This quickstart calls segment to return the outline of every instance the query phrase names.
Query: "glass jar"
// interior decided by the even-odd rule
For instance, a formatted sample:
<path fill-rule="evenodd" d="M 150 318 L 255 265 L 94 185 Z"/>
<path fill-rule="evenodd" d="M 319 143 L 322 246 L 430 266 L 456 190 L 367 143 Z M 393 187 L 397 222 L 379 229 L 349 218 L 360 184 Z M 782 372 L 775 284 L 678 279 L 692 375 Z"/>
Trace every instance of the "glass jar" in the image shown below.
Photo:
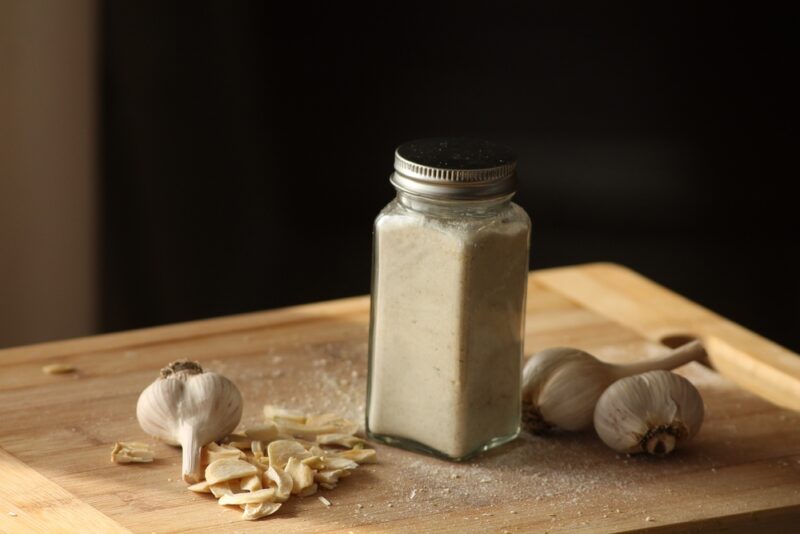
<path fill-rule="evenodd" d="M 520 427 L 520 385 L 530 229 L 530 221 L 524 210 L 510 201 L 516 189 L 515 160 L 508 148 L 483 141 L 459 139 L 430 139 L 407 143 L 397 148 L 392 181 L 398 196 L 381 211 L 375 222 L 367 413 L 367 432 L 371 438 L 453 460 L 462 460 L 515 438 Z"/>

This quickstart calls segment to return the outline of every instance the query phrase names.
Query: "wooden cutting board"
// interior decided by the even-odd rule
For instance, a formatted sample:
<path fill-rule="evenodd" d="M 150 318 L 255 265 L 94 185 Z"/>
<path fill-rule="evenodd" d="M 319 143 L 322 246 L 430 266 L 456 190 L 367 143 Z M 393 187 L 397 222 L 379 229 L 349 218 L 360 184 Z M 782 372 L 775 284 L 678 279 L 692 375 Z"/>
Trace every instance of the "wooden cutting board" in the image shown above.
<path fill-rule="evenodd" d="M 748 532 L 792 527 L 800 514 L 800 415 L 762 399 L 757 393 L 789 408 L 800 409 L 800 360 L 796 355 L 617 265 L 594 264 L 532 273 L 529 284 L 526 353 L 552 345 L 577 346 L 613 362 L 652 357 L 666 351 L 659 341 L 666 336 L 691 335 L 705 339 L 713 362 L 725 376 L 694 363 L 680 370 L 698 386 L 706 402 L 706 420 L 695 442 L 664 459 L 620 456 L 604 446 L 592 432 L 541 437 L 524 436 L 469 463 L 455 464 L 377 444 L 378 464 L 363 466 L 334 490 L 321 492 L 333 504 L 327 508 L 315 497 L 290 500 L 275 516 L 256 522 L 242 522 L 239 511 L 219 506 L 210 496 L 189 493 L 180 478 L 180 450 L 154 442 L 140 431 L 134 415 L 138 393 L 155 378 L 160 367 L 174 359 L 191 358 L 234 379 L 245 397 L 245 422 L 258 422 L 262 404 L 269 403 L 316 412 L 334 411 L 363 421 L 369 302 L 363 297 L 0 351 L 0 532 L 284 532 L 591 532 L 644 530 L 684 532 L 705 529 Z M 142 440 L 154 443 L 158 460 L 153 464 L 117 465 L 109 462 L 111 445 L 118 440 Z M 42 365 L 67 362 L 78 368 L 75 374 L 46 375 Z"/>

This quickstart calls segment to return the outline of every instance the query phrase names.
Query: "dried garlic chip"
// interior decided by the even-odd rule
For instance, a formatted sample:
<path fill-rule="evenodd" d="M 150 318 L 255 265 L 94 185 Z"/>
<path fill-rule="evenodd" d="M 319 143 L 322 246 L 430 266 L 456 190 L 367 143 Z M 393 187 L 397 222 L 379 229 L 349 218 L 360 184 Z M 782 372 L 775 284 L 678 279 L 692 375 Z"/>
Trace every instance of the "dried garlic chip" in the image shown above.
<path fill-rule="evenodd" d="M 281 468 L 272 465 L 265 473 L 265 478 L 275 484 L 275 500 L 278 502 L 283 502 L 289 499 L 293 486 L 293 478 Z"/>
<path fill-rule="evenodd" d="M 338 456 L 330 455 L 325 458 L 325 469 L 354 469 L 358 467 L 358 464 L 354 461 L 347 458 L 340 457 Z"/>
<path fill-rule="evenodd" d="M 240 480 L 240 485 L 241 489 L 252 492 L 258 490 L 262 490 L 262 485 L 261 478 L 258 474 L 249 476 Z"/>
<path fill-rule="evenodd" d="M 324 469 L 326 465 L 325 460 L 322 456 L 311 456 L 311 457 L 303 459 L 302 463 L 308 466 L 312 469 Z"/>
<path fill-rule="evenodd" d="M 212 461 L 206 468 L 205 473 L 205 477 L 209 484 L 215 484 L 219 482 L 246 477 L 258 473 L 258 469 L 250 463 L 239 459 L 227 458 Z"/>
<path fill-rule="evenodd" d="M 213 494 L 214 497 L 219 499 L 223 496 L 228 495 L 232 495 L 235 493 L 231 487 L 230 481 L 222 482 L 208 485 L 209 492 Z M 206 481 L 207 485 L 209 483 Z"/>
<path fill-rule="evenodd" d="M 153 461 L 154 457 L 153 451 L 150 448 L 149 444 L 138 442 L 116 442 L 111 453 L 111 461 L 118 463 L 149 463 Z"/>
<path fill-rule="evenodd" d="M 324 487 L 325 484 L 334 485 L 338 483 L 339 479 L 350 475 L 350 471 L 341 469 L 327 469 L 319 471 L 314 474 L 314 480 Z"/>
<path fill-rule="evenodd" d="M 326 421 L 312 424 L 307 421 L 306 423 L 299 423 L 291 421 L 276 420 L 276 424 L 281 433 L 288 434 L 297 437 L 311 440 L 315 440 L 318 435 L 335 433 L 352 434 L 358 430 L 358 424 L 342 419 L 331 421 Z"/>
<path fill-rule="evenodd" d="M 248 440 L 247 436 L 243 433 L 232 433 L 225 437 L 225 439 L 226 443 L 230 443 L 232 441 L 248 441 Z"/>
<path fill-rule="evenodd" d="M 52 375 L 61 374 L 65 374 L 70 373 L 75 371 L 76 369 L 73 365 L 61 363 L 54 364 L 49 364 L 42 367 L 42 372 Z"/>
<path fill-rule="evenodd" d="M 256 440 L 268 442 L 272 441 L 278 438 L 278 429 L 274 422 L 271 421 L 264 424 L 248 428 L 244 432 L 245 436 L 252 441 L 252 440 Z"/>
<path fill-rule="evenodd" d="M 226 445 L 219 445 L 214 442 L 210 442 L 205 448 L 204 459 L 207 465 L 217 460 L 225 458 L 244 459 L 245 455 L 240 449 Z"/>
<path fill-rule="evenodd" d="M 293 481 L 292 494 L 302 494 L 303 491 L 306 490 L 314 484 L 314 473 L 312 469 L 303 463 L 296 457 L 292 457 L 287 461 L 285 472 L 290 475 Z"/>
<path fill-rule="evenodd" d="M 238 505 L 255 504 L 273 501 L 275 490 L 272 488 L 268 488 L 246 493 L 240 493 L 229 495 L 223 495 L 218 501 L 220 505 Z"/>
<path fill-rule="evenodd" d="M 308 416 L 305 422 L 307 426 L 328 427 L 336 428 L 337 430 L 330 432 L 333 433 L 340 433 L 348 435 L 353 435 L 358 431 L 359 427 L 358 423 L 348 420 L 336 414 L 328 413 L 329 414 L 315 415 Z"/>
<path fill-rule="evenodd" d="M 338 457 L 352 460 L 358 463 L 373 463 L 377 462 L 377 452 L 373 449 L 353 449 L 334 453 Z"/>
<path fill-rule="evenodd" d="M 312 495 L 316 493 L 318 489 L 318 484 L 315 483 L 303 490 L 299 493 L 298 494 L 299 497 L 306 497 Z"/>
<path fill-rule="evenodd" d="M 269 465 L 279 467 L 284 469 L 290 457 L 295 457 L 299 459 L 305 459 L 312 455 L 300 444 L 293 440 L 278 440 L 270 443 L 268 447 Z"/>
<path fill-rule="evenodd" d="M 332 490 L 336 488 L 337 484 L 335 483 L 327 483 L 321 482 L 320 481 L 319 486 L 325 489 Z"/>
<path fill-rule="evenodd" d="M 315 444 L 313 444 L 309 447 L 307 447 L 307 449 L 312 456 L 325 456 L 329 453 Z"/>
<path fill-rule="evenodd" d="M 306 415 L 299 411 L 286 409 L 271 405 L 265 405 L 263 411 L 264 417 L 268 420 L 279 421 L 290 421 L 302 424 L 306 422 Z"/>
<path fill-rule="evenodd" d="M 190 485 L 187 489 L 194 492 L 201 493 L 211 493 L 210 486 L 207 481 L 203 481 Z"/>
<path fill-rule="evenodd" d="M 260 458 L 264 456 L 264 446 L 262 440 L 253 440 L 250 447 L 255 459 Z"/>
<path fill-rule="evenodd" d="M 316 437 L 317 443 L 324 445 L 338 445 L 344 447 L 350 448 L 366 443 L 363 439 L 356 436 L 340 433 L 334 433 L 330 434 L 321 434 Z"/>
<path fill-rule="evenodd" d="M 227 444 L 239 450 L 249 450 L 251 447 L 251 441 L 231 441 Z"/>
<path fill-rule="evenodd" d="M 246 520 L 254 520 L 271 515 L 277 511 L 281 507 L 281 503 L 276 503 L 264 502 L 266 503 L 250 504 L 245 505 L 242 517 Z"/>

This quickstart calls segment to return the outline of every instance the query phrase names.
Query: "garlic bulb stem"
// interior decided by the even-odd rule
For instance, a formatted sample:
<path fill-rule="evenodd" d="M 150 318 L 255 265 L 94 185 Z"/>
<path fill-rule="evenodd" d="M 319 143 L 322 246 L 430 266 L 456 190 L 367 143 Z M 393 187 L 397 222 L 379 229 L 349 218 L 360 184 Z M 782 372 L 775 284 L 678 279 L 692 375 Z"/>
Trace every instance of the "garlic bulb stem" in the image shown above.
<path fill-rule="evenodd" d="M 623 365 L 618 365 L 614 366 L 615 370 L 619 378 L 630 376 L 656 370 L 671 370 L 686 364 L 690 362 L 704 359 L 707 355 L 703 346 L 698 339 L 672 350 L 671 353 L 661 358 L 640 361 Z"/>
<path fill-rule="evenodd" d="M 182 478 L 188 483 L 193 484 L 202 480 L 203 476 L 201 465 L 201 450 L 203 445 L 198 438 L 196 430 L 191 425 L 183 424 L 179 433 L 180 443 L 182 450 Z"/>

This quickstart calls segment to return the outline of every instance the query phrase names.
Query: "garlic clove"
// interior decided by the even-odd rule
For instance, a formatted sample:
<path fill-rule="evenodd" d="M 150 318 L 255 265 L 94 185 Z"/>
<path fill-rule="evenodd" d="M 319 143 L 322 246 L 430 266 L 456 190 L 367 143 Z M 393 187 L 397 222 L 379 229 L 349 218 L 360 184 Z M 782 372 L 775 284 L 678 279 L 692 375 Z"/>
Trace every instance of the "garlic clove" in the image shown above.
<path fill-rule="evenodd" d="M 235 385 L 224 376 L 211 372 L 205 372 L 197 362 L 176 361 L 161 370 L 161 376 L 148 386 L 140 395 L 137 404 L 137 418 L 144 431 L 172 445 L 180 445 L 183 450 L 183 479 L 191 483 L 200 482 L 202 475 L 201 448 L 211 442 L 222 438 L 234 430 L 240 421 L 242 410 L 242 397 Z"/>
<path fill-rule="evenodd" d="M 594 416 L 595 429 L 602 440 L 615 451 L 627 453 L 647 453 L 659 456 L 668 454 L 682 443 L 691 439 L 699 430 L 702 424 L 704 413 L 703 401 L 697 389 L 685 377 L 666 371 L 658 370 L 620 379 L 612 384 L 602 395 L 598 401 Z"/>
<path fill-rule="evenodd" d="M 706 358 L 705 350 L 697 340 L 674 350 L 667 356 L 626 365 L 616 365 L 603 362 L 586 352 L 578 349 L 563 347 L 549 348 L 536 353 L 524 364 L 522 391 L 522 415 L 524 427 L 531 432 L 542 432 L 554 427 L 570 431 L 579 431 L 591 427 L 596 403 L 600 396 L 610 384 L 619 378 L 656 369 L 671 369 L 692 361 Z"/>

